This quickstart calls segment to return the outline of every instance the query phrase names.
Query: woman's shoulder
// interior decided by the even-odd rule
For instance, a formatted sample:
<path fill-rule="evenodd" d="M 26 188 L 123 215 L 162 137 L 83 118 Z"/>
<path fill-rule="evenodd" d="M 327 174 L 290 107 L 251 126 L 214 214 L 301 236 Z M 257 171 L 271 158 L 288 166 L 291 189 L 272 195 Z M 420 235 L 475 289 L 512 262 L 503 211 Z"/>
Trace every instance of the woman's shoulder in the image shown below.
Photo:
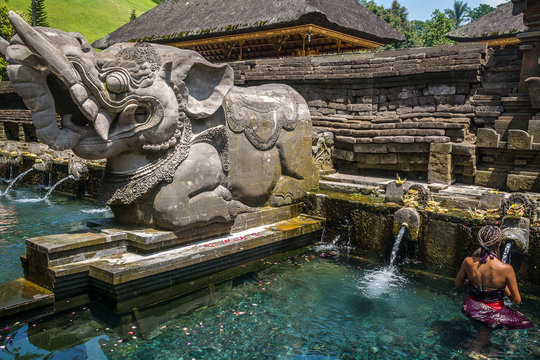
<path fill-rule="evenodd" d="M 465 258 L 464 259 L 461 266 L 465 269 L 469 269 L 474 267 L 475 262 L 478 262 L 478 258 L 475 259 L 474 257 L 470 256 L 469 256 Z"/>

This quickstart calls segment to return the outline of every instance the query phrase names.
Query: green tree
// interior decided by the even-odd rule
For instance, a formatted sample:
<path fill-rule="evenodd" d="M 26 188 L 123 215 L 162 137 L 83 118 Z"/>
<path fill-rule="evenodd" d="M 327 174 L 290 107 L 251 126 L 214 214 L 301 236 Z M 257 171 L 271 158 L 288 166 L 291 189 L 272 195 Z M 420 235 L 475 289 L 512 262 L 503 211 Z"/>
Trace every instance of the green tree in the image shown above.
<path fill-rule="evenodd" d="M 407 43 L 410 44 L 410 47 L 423 47 L 427 45 L 425 45 L 426 39 L 426 22 L 419 20 L 412 20 L 410 23 L 410 32 L 407 38 Z"/>
<path fill-rule="evenodd" d="M 487 4 L 480 4 L 479 6 L 475 8 L 470 10 L 468 14 L 468 17 L 473 21 L 481 17 L 494 10 L 495 10 L 495 8 Z"/>
<path fill-rule="evenodd" d="M 454 20 L 449 17 L 444 13 L 437 9 L 432 14 L 430 19 L 425 22 L 424 45 L 429 47 L 437 45 L 448 44 L 453 44 L 454 42 L 446 37 L 446 34 L 454 29 Z"/>
<path fill-rule="evenodd" d="M 394 0 L 388 9 L 384 8 L 384 6 L 378 5 L 372 0 L 360 0 L 359 2 L 368 9 L 384 20 L 399 32 L 405 36 L 407 40 L 403 42 L 383 46 L 378 49 L 384 50 L 409 47 L 414 45 L 408 41 L 411 30 L 410 23 L 408 19 L 408 10 L 396 0 Z"/>
<path fill-rule="evenodd" d="M 454 0 L 453 8 L 444 10 L 445 14 L 453 21 L 454 29 L 460 26 L 464 22 L 468 20 L 468 17 L 471 10 L 467 3 L 461 0 Z"/>
<path fill-rule="evenodd" d="M 47 14 L 45 8 L 45 0 L 32 0 L 28 10 L 29 15 L 32 20 L 32 26 L 39 26 L 48 27 L 49 25 L 47 19 Z"/>
<path fill-rule="evenodd" d="M 136 19 L 137 15 L 136 17 L 136 12 L 134 8 L 131 10 L 130 17 L 130 22 Z"/>
<path fill-rule="evenodd" d="M 8 41 L 11 39 L 13 31 L 11 24 L 9 21 L 8 16 L 9 10 L 6 4 L 0 4 L 0 35 L 4 40 Z M 6 69 L 8 63 L 2 58 L 0 58 L 0 80 L 4 81 L 8 80 Z"/>

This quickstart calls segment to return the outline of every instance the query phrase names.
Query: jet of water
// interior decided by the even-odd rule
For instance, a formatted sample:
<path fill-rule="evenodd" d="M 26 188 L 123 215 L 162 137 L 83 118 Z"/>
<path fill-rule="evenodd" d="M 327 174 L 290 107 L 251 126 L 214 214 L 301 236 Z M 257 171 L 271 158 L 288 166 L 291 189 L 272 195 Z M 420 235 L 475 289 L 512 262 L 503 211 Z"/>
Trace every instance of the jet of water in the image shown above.
<path fill-rule="evenodd" d="M 73 179 L 75 178 L 71 175 L 65 177 L 60 180 L 50 188 L 48 192 L 46 194 L 44 198 L 42 198 L 42 200 L 46 200 L 49 196 L 54 190 L 55 188 L 65 181 L 69 179 Z"/>
<path fill-rule="evenodd" d="M 504 263 L 510 263 L 510 257 L 509 259 L 510 251 L 512 246 L 512 242 L 510 241 L 506 243 L 505 247 L 501 260 Z"/>
<path fill-rule="evenodd" d="M 18 202 L 25 203 L 39 202 L 43 201 L 47 201 L 49 196 L 53 192 L 55 188 L 65 181 L 70 179 L 74 179 L 75 178 L 71 175 L 68 176 L 63 178 L 56 183 L 51 187 L 43 198 L 33 198 L 19 199 L 15 200 Z"/>
<path fill-rule="evenodd" d="M 17 181 L 21 179 L 27 174 L 33 170 L 33 168 L 30 168 L 20 174 L 14 179 L 10 182 L 8 186 L 4 192 L 0 194 L 0 196 L 5 196 L 9 197 L 9 194 L 8 194 L 11 189 L 15 184 Z"/>
<path fill-rule="evenodd" d="M 394 243 L 390 259 L 389 267 L 393 267 L 395 261 L 397 256 L 397 251 L 398 253 L 400 243 L 407 227 L 408 226 L 402 225 L 396 237 L 395 243 Z"/>

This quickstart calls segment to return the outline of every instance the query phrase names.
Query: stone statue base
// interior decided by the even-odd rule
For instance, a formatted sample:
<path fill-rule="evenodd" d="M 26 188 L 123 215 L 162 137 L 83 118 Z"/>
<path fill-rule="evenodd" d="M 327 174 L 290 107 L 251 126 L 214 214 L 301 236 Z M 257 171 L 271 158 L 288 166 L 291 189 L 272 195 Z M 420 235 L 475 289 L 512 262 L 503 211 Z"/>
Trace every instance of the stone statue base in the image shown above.
<path fill-rule="evenodd" d="M 165 296 L 173 296 L 167 290 L 174 286 L 190 283 L 202 278 L 261 258 L 308 245 L 319 240 L 324 220 L 299 215 L 300 205 L 293 205 L 280 208 L 266 208 L 238 216 L 230 234 L 216 236 L 224 229 L 213 228 L 201 239 L 202 234 L 183 232 L 162 231 L 151 229 L 115 226 L 113 222 L 102 221 L 90 222 L 88 231 L 46 236 L 28 239 L 26 256 L 22 259 L 25 272 L 25 278 L 54 292 L 56 300 L 84 294 L 96 295 L 113 303 L 123 302 L 147 293 L 160 292 Z"/>

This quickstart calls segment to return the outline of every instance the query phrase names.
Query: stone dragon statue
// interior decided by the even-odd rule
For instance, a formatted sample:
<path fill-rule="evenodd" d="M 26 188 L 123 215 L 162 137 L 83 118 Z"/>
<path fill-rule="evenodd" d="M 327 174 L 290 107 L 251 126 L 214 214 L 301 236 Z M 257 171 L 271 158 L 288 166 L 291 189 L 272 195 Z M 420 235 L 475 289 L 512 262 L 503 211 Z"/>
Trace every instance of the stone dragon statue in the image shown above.
<path fill-rule="evenodd" d="M 119 43 L 97 54 L 82 35 L 48 28 L 32 27 L 11 11 L 8 17 L 17 33 L 9 43 L 1 41 L 0 51 L 8 62 L 7 72 L 14 88 L 31 111 L 38 139 L 56 150 L 71 149 L 78 156 L 91 160 L 107 158 L 107 166 L 100 196 L 112 209 L 118 223 L 175 230 L 204 226 L 215 223 L 231 224 L 239 212 L 253 207 L 286 205 L 298 201 L 308 189 L 318 185 L 317 173 L 311 155 L 311 122 L 307 104 L 297 92 L 285 85 L 272 84 L 246 88 L 234 87 L 234 73 L 228 64 L 215 65 L 208 62 L 195 52 L 162 45 L 146 43 Z"/>

